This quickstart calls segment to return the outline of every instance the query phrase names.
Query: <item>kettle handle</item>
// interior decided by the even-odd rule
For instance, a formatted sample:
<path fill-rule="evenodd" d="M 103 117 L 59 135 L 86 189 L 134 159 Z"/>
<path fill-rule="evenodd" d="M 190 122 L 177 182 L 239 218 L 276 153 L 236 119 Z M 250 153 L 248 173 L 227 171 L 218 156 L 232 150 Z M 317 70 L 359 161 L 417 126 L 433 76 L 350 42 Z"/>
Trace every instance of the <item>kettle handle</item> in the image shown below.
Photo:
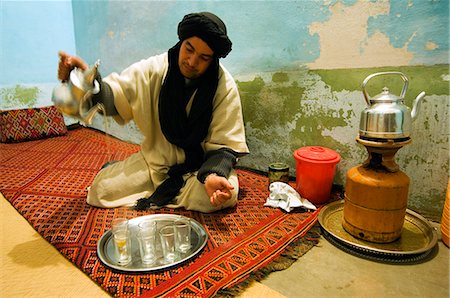
<path fill-rule="evenodd" d="M 375 73 L 370 75 L 363 81 L 362 86 L 362 91 L 366 102 L 370 107 L 370 103 L 369 96 L 365 88 L 365 87 L 369 80 L 376 76 L 385 75 L 399 75 L 403 78 L 404 83 L 400 96 L 402 98 L 404 98 L 408 87 L 409 82 L 407 78 L 403 73 L 399 72 L 390 71 L 388 72 L 383 72 Z"/>

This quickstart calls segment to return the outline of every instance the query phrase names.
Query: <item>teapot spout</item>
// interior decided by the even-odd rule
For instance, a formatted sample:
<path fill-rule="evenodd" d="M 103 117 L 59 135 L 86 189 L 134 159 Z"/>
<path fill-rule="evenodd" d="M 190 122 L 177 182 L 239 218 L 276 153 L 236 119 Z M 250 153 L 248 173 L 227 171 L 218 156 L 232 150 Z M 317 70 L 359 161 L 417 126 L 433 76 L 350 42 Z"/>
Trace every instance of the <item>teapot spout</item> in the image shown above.
<path fill-rule="evenodd" d="M 415 120 L 420 110 L 420 108 L 421 102 L 426 93 L 423 90 L 416 98 L 414 101 L 413 108 L 411 113 L 411 117 L 413 121 Z"/>
<path fill-rule="evenodd" d="M 94 85 L 94 81 L 98 73 L 98 68 L 100 64 L 100 60 L 97 60 L 92 68 L 85 70 L 83 74 L 84 76 L 84 83 L 88 86 L 92 86 Z"/>
<path fill-rule="evenodd" d="M 94 117 L 97 113 L 102 112 L 105 114 L 105 109 L 103 105 L 104 104 L 98 103 L 92 107 L 85 113 L 82 112 L 80 108 L 80 117 L 79 117 L 86 125 L 90 125 L 91 124 Z"/>

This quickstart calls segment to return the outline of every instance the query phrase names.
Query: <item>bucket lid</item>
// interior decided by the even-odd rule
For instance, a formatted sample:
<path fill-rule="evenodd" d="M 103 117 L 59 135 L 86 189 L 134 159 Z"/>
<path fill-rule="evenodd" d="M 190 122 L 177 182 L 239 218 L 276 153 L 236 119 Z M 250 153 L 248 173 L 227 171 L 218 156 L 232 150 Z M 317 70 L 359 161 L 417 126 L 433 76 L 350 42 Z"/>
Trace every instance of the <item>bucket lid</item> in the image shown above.
<path fill-rule="evenodd" d="M 294 157 L 297 159 L 301 159 L 310 161 L 323 162 L 330 162 L 338 163 L 341 158 L 339 154 L 333 150 L 328 148 L 317 146 L 308 146 L 297 149 L 294 153 Z"/>

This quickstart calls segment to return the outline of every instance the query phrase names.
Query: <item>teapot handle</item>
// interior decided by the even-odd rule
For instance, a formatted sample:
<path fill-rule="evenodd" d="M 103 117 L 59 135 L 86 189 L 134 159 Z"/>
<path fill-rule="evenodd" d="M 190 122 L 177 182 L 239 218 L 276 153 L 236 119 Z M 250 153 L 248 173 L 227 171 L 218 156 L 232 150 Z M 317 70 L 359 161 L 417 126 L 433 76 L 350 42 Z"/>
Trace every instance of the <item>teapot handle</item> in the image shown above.
<path fill-rule="evenodd" d="M 409 83 L 407 78 L 403 73 L 399 72 L 390 71 L 388 72 L 383 72 L 375 73 L 370 75 L 363 81 L 362 86 L 362 91 L 366 102 L 370 107 L 370 103 L 369 96 L 365 88 L 366 85 L 370 79 L 376 76 L 385 75 L 399 75 L 403 78 L 404 83 L 400 96 L 402 98 L 404 98 L 408 87 L 408 83 Z"/>

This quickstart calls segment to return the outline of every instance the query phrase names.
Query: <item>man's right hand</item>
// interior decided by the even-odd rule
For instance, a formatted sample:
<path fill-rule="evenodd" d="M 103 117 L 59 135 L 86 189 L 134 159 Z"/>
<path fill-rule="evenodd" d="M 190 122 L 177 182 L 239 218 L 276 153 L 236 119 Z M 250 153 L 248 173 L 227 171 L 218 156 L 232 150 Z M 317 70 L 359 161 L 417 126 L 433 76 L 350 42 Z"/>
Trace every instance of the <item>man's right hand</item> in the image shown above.
<path fill-rule="evenodd" d="M 88 64 L 82 59 L 81 58 L 76 56 L 72 56 L 66 53 L 67 52 L 60 51 L 59 54 L 60 60 L 58 66 L 58 79 L 64 82 L 68 80 L 69 78 L 70 73 L 75 67 L 81 69 L 81 70 L 85 70 L 88 68 Z"/>
<path fill-rule="evenodd" d="M 232 198 L 232 190 L 234 189 L 233 185 L 229 182 L 227 178 L 213 174 L 209 174 L 205 180 L 205 189 L 207 194 L 210 198 L 211 205 L 216 206 L 220 206 L 228 200 Z"/>

